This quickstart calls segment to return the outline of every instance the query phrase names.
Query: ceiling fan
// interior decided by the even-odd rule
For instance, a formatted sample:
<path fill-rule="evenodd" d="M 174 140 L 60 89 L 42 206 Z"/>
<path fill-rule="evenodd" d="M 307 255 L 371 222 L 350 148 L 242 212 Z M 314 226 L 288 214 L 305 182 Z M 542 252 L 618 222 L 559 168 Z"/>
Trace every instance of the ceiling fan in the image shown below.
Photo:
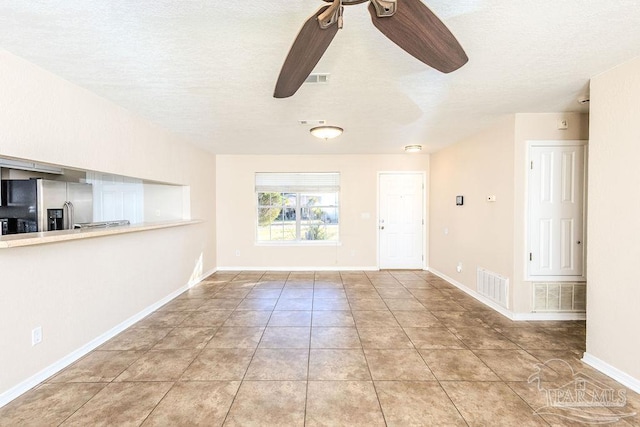
<path fill-rule="evenodd" d="M 444 73 L 455 71 L 468 61 L 468 57 L 456 39 L 440 19 L 420 0 L 323 0 L 331 5 L 323 6 L 305 22 L 290 50 L 281 70 L 274 93 L 274 98 L 284 98 L 292 96 L 304 82 L 321 58 L 338 31 L 343 25 L 343 5 L 352 5 L 370 1 L 369 10 L 374 26 L 402 49 L 424 63 Z"/>

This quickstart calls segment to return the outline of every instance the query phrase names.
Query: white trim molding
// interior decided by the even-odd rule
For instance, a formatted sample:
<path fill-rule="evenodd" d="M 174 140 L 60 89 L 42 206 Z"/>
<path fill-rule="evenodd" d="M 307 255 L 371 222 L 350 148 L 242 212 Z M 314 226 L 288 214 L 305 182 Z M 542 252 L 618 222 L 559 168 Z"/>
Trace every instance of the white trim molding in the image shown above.
<path fill-rule="evenodd" d="M 612 366 L 587 352 L 586 351 L 583 355 L 582 361 L 586 364 L 592 367 L 615 380 L 637 393 L 640 393 L 640 380 L 635 378 L 624 372 Z"/>
<path fill-rule="evenodd" d="M 586 320 L 586 313 L 560 312 L 555 313 L 551 312 L 546 312 L 516 313 L 503 307 L 483 296 L 477 292 L 465 286 L 459 282 L 434 269 L 429 269 L 430 272 L 443 279 L 472 297 L 513 321 L 557 321 Z"/>
<path fill-rule="evenodd" d="M 533 312 L 529 313 L 512 313 L 512 320 L 517 321 L 581 321 L 586 320 L 586 313 L 572 312 Z"/>
<path fill-rule="evenodd" d="M 198 284 L 213 274 L 214 274 L 218 271 L 217 268 L 213 268 L 206 272 L 202 273 L 200 277 L 195 281 L 194 282 L 189 284 L 189 288 L 196 286 Z"/>
<path fill-rule="evenodd" d="M 589 144 L 589 140 L 526 140 L 527 147 L 540 146 L 544 147 L 545 146 L 586 146 Z"/>
<path fill-rule="evenodd" d="M 0 395 L 0 409 L 2 407 L 47 379 L 51 377 L 72 364 L 112 338 L 161 307 L 174 299 L 195 285 L 186 284 L 165 297 L 122 322 L 49 366 L 1 394 Z M 211 274 L 215 273 L 215 268 L 203 274 L 196 283 L 200 282 Z"/>

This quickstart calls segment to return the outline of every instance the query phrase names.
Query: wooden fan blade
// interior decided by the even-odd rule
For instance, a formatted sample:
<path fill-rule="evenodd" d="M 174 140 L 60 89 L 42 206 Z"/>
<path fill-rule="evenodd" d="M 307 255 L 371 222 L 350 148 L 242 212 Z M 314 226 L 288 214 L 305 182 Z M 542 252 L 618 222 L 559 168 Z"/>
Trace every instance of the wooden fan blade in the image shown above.
<path fill-rule="evenodd" d="M 277 81 L 274 94 L 274 98 L 284 98 L 292 96 L 299 89 L 321 58 L 335 36 L 338 30 L 337 22 L 325 29 L 321 28 L 318 21 L 318 16 L 331 6 L 326 6 L 321 8 L 311 17 L 304 24 L 292 46 L 284 63 Z"/>
<path fill-rule="evenodd" d="M 374 26 L 388 38 L 404 50 L 422 62 L 444 73 L 448 73 L 456 70 L 465 64 L 468 60 L 466 53 L 453 35 L 439 18 L 419 0 L 399 0 L 395 14 L 389 17 L 378 17 L 374 5 L 370 3 L 369 8 Z"/>

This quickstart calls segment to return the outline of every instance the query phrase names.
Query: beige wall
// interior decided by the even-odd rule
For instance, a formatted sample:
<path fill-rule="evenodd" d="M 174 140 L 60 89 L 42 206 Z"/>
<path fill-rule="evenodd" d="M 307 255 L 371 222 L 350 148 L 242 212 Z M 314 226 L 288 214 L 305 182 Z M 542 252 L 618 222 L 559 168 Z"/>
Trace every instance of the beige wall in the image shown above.
<path fill-rule="evenodd" d="M 377 268 L 377 187 L 378 171 L 421 171 L 428 176 L 429 155 L 397 155 L 337 155 L 315 156 L 237 156 L 227 155 L 217 156 L 217 239 L 218 267 L 223 268 L 292 268 L 296 269 L 313 268 L 337 269 L 356 268 Z M 340 209 L 340 245 L 318 246 L 276 246 L 256 245 L 256 218 L 257 212 L 254 179 L 255 172 L 341 172 Z M 366 220 L 362 214 L 370 214 Z"/>
<path fill-rule="evenodd" d="M 476 268 L 481 267 L 510 278 L 510 311 L 517 313 L 528 313 L 532 311 L 531 283 L 525 280 L 525 252 L 526 173 L 527 141 L 540 140 L 575 140 L 588 139 L 588 115 L 575 113 L 550 113 L 546 114 L 517 114 L 505 118 L 495 126 L 434 154 L 431 161 L 431 180 L 430 268 L 440 272 L 472 290 L 476 291 Z M 569 130 L 557 130 L 557 122 L 560 118 L 569 121 Z M 463 195 L 466 199 L 463 207 L 455 207 L 455 195 Z M 487 195 L 496 195 L 497 200 L 494 204 L 486 202 Z M 460 261 L 463 265 L 463 272 L 457 273 L 456 267 Z M 445 227 L 450 234 L 444 233 Z"/>
<path fill-rule="evenodd" d="M 476 268 L 481 267 L 508 277 L 513 275 L 513 208 L 514 204 L 513 171 L 513 139 L 515 123 L 514 115 L 504 118 L 495 126 L 432 155 L 430 185 L 430 268 L 440 272 L 472 290 L 476 289 Z M 456 206 L 455 200 L 456 195 L 464 196 L 464 206 Z M 497 201 L 493 203 L 486 202 L 487 195 L 495 195 Z M 460 261 L 463 266 L 462 273 L 457 273 L 456 267 Z"/>
<path fill-rule="evenodd" d="M 215 268 L 215 157 L 191 146 L 168 132 L 5 51 L 0 51 L 0 156 L 28 159 L 80 169 L 91 170 L 191 186 L 191 217 L 205 220 L 201 224 L 70 242 L 0 250 L 0 367 L 0 402 L 3 394 L 146 308 L 187 284 L 192 276 Z M 43 343 L 31 347 L 31 330 L 37 326 L 43 327 Z"/>
<path fill-rule="evenodd" d="M 640 57 L 593 78 L 591 84 L 591 135 L 589 165 L 588 277 L 587 296 L 587 353 L 623 372 L 635 378 L 636 386 L 640 389 L 640 336 L 637 329 L 640 324 L 640 290 L 637 267 L 640 254 L 638 239 L 640 235 L 640 199 L 636 196 L 640 185 L 640 169 L 637 164 L 640 157 L 640 111 L 638 101 L 640 97 Z"/>
<path fill-rule="evenodd" d="M 185 188 L 181 186 L 172 186 L 161 184 L 144 183 L 143 187 L 144 195 L 144 222 L 167 221 L 186 219 L 190 216 L 185 214 L 183 208 L 188 202 L 185 198 Z"/>

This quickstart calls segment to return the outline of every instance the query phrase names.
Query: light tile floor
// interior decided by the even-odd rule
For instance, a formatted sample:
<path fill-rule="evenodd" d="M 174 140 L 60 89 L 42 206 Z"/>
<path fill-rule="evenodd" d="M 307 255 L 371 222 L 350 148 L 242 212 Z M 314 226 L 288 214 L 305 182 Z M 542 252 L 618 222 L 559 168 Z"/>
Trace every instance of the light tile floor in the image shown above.
<path fill-rule="evenodd" d="M 93 426 L 101 425 L 312 426 L 407 426 L 411 425 L 456 426 L 547 426 L 584 425 L 595 420 L 613 421 L 612 425 L 640 425 L 640 417 L 624 415 L 640 411 L 640 397 L 627 390 L 627 403 L 621 408 L 588 408 L 590 414 L 551 406 L 541 415 L 533 412 L 547 405 L 547 391 L 566 386 L 575 392 L 574 371 L 590 385 L 617 391 L 626 388 L 580 362 L 585 343 L 585 322 L 512 322 L 428 272 L 396 272 L 255 273 L 245 272 L 215 274 L 42 384 L 0 409 L 0 426 L 34 425 Z"/>

